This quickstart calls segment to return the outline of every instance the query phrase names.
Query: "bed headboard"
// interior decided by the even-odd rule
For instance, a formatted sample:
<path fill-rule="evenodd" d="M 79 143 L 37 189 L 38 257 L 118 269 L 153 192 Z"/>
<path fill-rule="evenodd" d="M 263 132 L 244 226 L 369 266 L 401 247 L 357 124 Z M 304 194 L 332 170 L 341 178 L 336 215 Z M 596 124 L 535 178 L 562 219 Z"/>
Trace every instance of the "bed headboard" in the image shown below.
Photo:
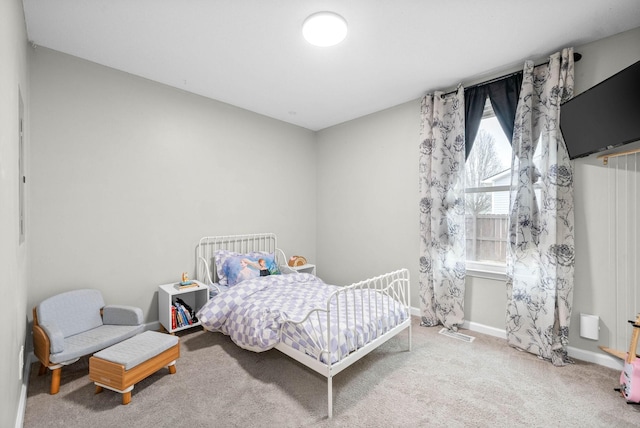
<path fill-rule="evenodd" d="M 286 266 L 285 254 L 277 248 L 277 239 L 275 233 L 258 233 L 258 234 L 210 236 L 201 238 L 197 248 L 197 260 L 196 279 L 206 284 L 212 284 L 217 282 L 217 276 L 214 259 L 215 252 L 219 250 L 226 250 L 241 253 L 246 253 L 254 251 L 262 251 L 275 254 L 279 265 L 283 260 Z"/>

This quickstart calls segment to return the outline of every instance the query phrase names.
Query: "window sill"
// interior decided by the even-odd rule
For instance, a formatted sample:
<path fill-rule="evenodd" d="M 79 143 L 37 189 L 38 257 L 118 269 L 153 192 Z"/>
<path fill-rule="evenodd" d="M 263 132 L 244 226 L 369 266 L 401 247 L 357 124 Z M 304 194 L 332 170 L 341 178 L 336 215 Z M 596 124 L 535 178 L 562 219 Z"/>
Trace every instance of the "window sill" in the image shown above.
<path fill-rule="evenodd" d="M 474 266 L 467 265 L 466 272 L 466 276 L 476 277 L 506 282 L 507 277 L 506 276 L 505 268 L 503 267 L 498 268 L 493 266 L 480 266 L 477 264 L 472 265 Z"/>

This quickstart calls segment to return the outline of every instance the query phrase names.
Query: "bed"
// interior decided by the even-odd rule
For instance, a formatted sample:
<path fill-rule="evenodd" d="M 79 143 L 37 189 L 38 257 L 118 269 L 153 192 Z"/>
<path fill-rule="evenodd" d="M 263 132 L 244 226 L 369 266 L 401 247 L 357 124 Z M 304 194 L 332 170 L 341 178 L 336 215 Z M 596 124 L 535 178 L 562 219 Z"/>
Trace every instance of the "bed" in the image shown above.
<path fill-rule="evenodd" d="M 278 249 L 276 235 L 271 233 L 204 237 L 200 239 L 197 250 L 197 279 L 209 286 L 211 299 L 196 313 L 204 329 L 226 334 L 240 347 L 257 353 L 274 348 L 327 378 L 328 418 L 333 416 L 332 377 L 404 330 L 408 328 L 408 349 L 411 350 L 411 323 L 409 299 L 410 280 L 408 270 L 402 269 L 346 286 L 326 284 L 318 277 L 309 273 L 301 273 L 289 267 L 284 252 Z M 239 279 L 240 271 L 247 271 L 260 269 L 256 260 L 260 260 L 262 274 L 254 274 Z"/>

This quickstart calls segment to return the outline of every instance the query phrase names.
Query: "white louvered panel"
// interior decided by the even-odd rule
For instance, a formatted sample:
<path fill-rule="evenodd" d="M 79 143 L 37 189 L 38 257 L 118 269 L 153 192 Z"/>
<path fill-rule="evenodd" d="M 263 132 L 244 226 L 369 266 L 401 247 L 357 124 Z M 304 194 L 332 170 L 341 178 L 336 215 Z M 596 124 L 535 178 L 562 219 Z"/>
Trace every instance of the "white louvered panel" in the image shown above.
<path fill-rule="evenodd" d="M 609 227 L 610 245 L 609 258 L 610 266 L 614 266 L 612 282 L 615 286 L 616 317 L 615 330 L 611 334 L 615 339 L 614 348 L 621 350 L 628 349 L 632 328 L 627 320 L 635 319 L 640 309 L 640 294 L 639 290 L 640 238 L 638 223 L 640 219 L 639 213 L 640 187 L 640 159 L 636 153 L 611 159 L 608 162 L 609 201 L 610 217 Z"/>

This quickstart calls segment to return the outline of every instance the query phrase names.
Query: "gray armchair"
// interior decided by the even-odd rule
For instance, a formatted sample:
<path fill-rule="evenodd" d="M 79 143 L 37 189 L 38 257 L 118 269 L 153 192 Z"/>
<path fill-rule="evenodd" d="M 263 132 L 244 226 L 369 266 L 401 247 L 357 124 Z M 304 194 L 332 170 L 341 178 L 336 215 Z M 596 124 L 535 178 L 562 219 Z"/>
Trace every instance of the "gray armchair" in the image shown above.
<path fill-rule="evenodd" d="M 82 289 L 67 292 L 50 297 L 33 308 L 33 330 L 34 352 L 41 363 L 39 374 L 43 375 L 48 367 L 53 372 L 50 390 L 51 395 L 59 393 L 62 366 L 76 362 L 80 357 L 94 353 L 138 334 L 144 330 L 142 309 L 138 308 L 105 304 L 100 290 Z"/>

